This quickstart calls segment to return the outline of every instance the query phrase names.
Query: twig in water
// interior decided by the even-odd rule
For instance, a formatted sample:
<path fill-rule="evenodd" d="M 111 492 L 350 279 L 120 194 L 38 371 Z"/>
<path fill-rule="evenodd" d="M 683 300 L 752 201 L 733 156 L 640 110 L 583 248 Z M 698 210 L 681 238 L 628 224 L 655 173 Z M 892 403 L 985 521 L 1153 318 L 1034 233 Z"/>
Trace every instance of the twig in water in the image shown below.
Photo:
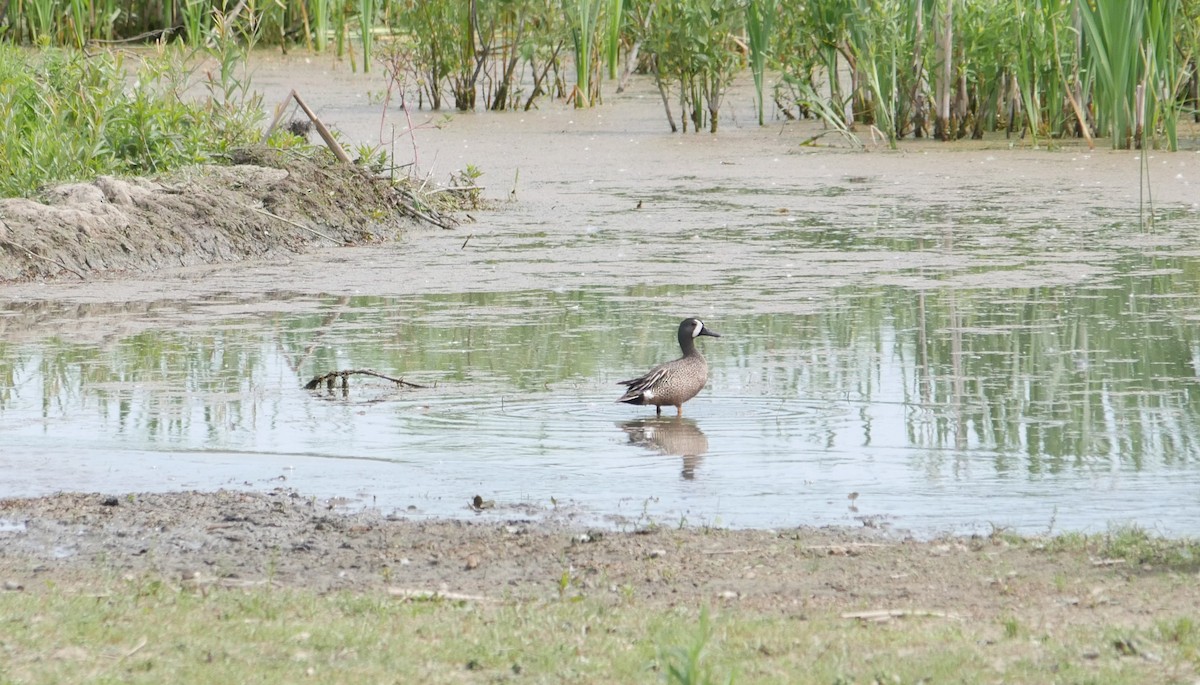
<path fill-rule="evenodd" d="M 462 245 L 460 249 L 465 249 L 470 239 L 474 237 L 473 234 L 469 234 L 466 239 Z"/>
<path fill-rule="evenodd" d="M 323 383 L 332 383 L 333 380 L 340 378 L 345 382 L 348 376 L 353 375 L 364 375 L 376 377 L 393 382 L 400 386 L 413 388 L 424 389 L 428 387 L 409 382 L 402 379 L 391 377 L 369 369 L 358 369 L 356 370 L 345 370 L 335 371 L 314 377 L 303 387 L 307 390 L 312 390 L 316 389 Z"/>

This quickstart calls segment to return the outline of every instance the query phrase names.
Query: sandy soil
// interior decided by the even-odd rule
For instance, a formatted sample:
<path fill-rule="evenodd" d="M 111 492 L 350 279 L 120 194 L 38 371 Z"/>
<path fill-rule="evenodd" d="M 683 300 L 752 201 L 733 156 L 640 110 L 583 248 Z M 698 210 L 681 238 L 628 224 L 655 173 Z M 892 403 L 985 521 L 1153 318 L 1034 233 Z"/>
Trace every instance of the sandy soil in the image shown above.
<path fill-rule="evenodd" d="M 558 597 L 564 571 L 570 574 L 568 593 L 595 596 L 629 592 L 652 607 L 714 603 L 793 615 L 868 612 L 877 619 L 927 612 L 959 620 L 1000 622 L 1010 616 L 1037 632 L 1084 625 L 1142 628 L 1200 601 L 1194 569 L 1163 569 L 1092 557 L 1081 549 L 1048 551 L 1034 541 L 1011 544 L 999 536 L 918 542 L 866 530 L 831 529 L 743 530 L 654 528 L 617 531 L 583 530 L 561 522 L 528 519 L 515 510 L 509 522 L 433 521 L 385 516 L 373 511 L 349 513 L 282 488 L 270 493 L 235 492 L 119 495 L 77 494 L 0 501 L 0 582 L 9 591 L 37 591 L 48 586 L 87 587 L 120 576 L 161 578 L 176 585 L 257 585 L 265 582 L 316 590 L 384 591 L 399 595 L 431 593 L 502 601 Z"/>

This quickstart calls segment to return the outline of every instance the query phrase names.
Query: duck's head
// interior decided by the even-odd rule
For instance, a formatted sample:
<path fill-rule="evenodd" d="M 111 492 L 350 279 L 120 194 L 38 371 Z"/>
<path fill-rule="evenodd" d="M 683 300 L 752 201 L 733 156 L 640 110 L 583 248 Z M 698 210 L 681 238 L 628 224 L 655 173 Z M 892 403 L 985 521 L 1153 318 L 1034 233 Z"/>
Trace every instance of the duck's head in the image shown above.
<path fill-rule="evenodd" d="M 687 318 L 680 323 L 679 334 L 680 339 L 688 338 L 693 339 L 702 336 L 721 337 L 720 335 L 707 328 L 702 321 L 696 318 Z"/>

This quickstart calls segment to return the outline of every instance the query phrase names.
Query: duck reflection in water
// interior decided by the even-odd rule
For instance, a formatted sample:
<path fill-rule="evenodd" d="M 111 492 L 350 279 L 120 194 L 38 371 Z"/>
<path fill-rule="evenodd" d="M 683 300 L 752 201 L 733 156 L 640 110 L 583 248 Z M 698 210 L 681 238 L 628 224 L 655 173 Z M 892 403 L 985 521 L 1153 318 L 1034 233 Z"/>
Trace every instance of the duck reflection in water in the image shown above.
<path fill-rule="evenodd" d="M 693 420 L 677 417 L 660 417 L 656 417 L 619 422 L 615 424 L 626 433 L 629 439 L 629 443 L 643 447 L 657 453 L 682 457 L 683 463 L 681 474 L 683 479 L 692 480 L 701 457 L 708 449 L 708 439 Z"/>

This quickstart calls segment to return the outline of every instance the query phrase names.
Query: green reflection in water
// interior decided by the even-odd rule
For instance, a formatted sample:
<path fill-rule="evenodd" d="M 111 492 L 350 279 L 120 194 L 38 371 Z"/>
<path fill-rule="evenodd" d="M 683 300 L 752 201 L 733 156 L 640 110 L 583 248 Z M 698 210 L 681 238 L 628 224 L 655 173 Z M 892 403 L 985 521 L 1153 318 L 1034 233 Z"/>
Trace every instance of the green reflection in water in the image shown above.
<path fill-rule="evenodd" d="M 1048 472 L 1108 460 L 1138 469 L 1197 463 L 1200 444 L 1196 354 L 1200 267 L 1188 260 L 1157 257 L 1125 261 L 1101 289 L 1035 287 L 997 290 L 875 288 L 840 291 L 811 314 L 747 314 L 734 308 L 706 321 L 725 337 L 703 344 L 714 370 L 706 398 L 730 407 L 769 400 L 811 407 L 843 402 L 897 407 L 904 420 L 888 425 L 863 415 L 856 430 L 872 445 L 1000 453 L 995 468 Z M 591 393 L 676 355 L 675 323 L 661 303 L 704 294 L 707 288 L 637 286 L 562 292 L 475 293 L 392 299 L 365 296 L 307 298 L 276 294 L 263 300 L 296 300 L 283 311 L 228 317 L 189 316 L 187 302 L 160 307 L 175 313 L 154 324 L 155 311 L 137 313 L 151 320 L 138 332 L 83 344 L 60 337 L 0 345 L 0 418 L 36 403 L 43 418 L 95 414 L 111 429 L 157 440 L 204 434 L 216 445 L 233 430 L 251 431 L 275 419 L 279 393 L 291 393 L 312 376 L 335 369 L 370 368 L 422 383 L 465 386 L 480 394 Z M 838 431 L 817 411 L 788 425 L 812 445 L 811 436 Z M 27 312 L 3 319 L 8 330 L 43 318 Z M 115 310 L 80 313 L 79 318 L 116 316 Z"/>

